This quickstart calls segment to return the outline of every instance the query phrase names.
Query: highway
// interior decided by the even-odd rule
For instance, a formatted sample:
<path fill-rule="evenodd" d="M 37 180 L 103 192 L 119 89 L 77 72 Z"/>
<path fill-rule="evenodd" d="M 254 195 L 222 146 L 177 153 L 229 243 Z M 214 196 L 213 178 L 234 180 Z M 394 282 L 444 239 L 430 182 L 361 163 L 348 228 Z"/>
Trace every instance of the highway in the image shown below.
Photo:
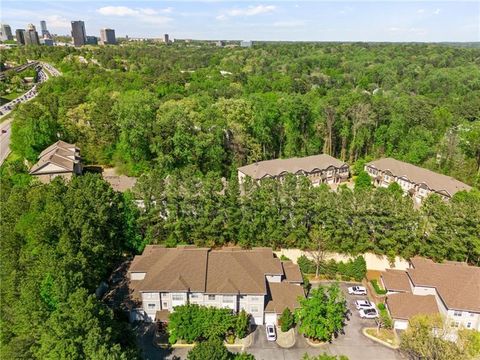
<path fill-rule="evenodd" d="M 37 84 L 47 81 L 50 75 L 53 76 L 60 76 L 61 74 L 59 71 L 49 64 L 40 62 L 37 70 L 38 76 L 37 83 L 32 88 L 22 95 L 8 103 L 0 107 L 0 119 L 9 114 L 18 104 L 27 102 L 32 99 L 37 95 Z M 12 119 L 8 119 L 1 123 L 0 124 L 0 167 L 11 151 L 10 147 L 11 125 Z"/>

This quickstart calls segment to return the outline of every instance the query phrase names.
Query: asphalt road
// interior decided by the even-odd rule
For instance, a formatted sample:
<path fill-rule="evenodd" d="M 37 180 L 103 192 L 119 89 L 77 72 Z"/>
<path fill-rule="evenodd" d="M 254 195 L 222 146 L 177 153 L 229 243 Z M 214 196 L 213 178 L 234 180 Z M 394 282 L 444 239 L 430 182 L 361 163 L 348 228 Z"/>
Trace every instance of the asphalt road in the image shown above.
<path fill-rule="evenodd" d="M 0 167 L 4 161 L 10 153 L 11 119 L 10 119 L 0 123 Z M 0 107 L 0 118 L 8 115 L 19 103 L 23 103 L 27 102 L 37 96 L 36 84 L 31 89 L 17 98 L 6 104 Z M 53 76 L 58 76 L 62 74 L 56 69 L 49 64 L 45 63 L 40 63 L 42 67 L 38 74 L 38 82 L 41 83 L 48 80 L 50 74 Z"/>

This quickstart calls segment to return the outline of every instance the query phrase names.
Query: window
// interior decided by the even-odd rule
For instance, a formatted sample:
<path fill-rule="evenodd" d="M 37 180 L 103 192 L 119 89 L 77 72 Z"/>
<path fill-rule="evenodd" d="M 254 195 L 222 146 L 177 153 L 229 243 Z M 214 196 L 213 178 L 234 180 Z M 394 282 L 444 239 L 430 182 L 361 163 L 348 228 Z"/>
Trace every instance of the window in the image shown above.
<path fill-rule="evenodd" d="M 458 328 L 460 324 L 458 323 L 460 322 L 456 321 L 452 323 L 452 327 L 457 328 Z"/>
<path fill-rule="evenodd" d="M 466 328 L 469 328 L 467 329 L 471 328 L 472 324 L 471 322 L 468 322 L 466 326 Z"/>
<path fill-rule="evenodd" d="M 151 303 L 148 304 L 148 309 L 155 309 L 156 305 Z"/>
<path fill-rule="evenodd" d="M 470 313 L 470 317 L 474 317 L 475 316 L 474 313 Z"/>
<path fill-rule="evenodd" d="M 259 311 L 258 306 L 250 306 L 250 312 L 253 313 L 257 313 Z"/>
<path fill-rule="evenodd" d="M 194 293 L 190 295 L 191 299 L 198 299 L 199 298 L 199 294 L 195 293 Z"/>
<path fill-rule="evenodd" d="M 460 311 L 454 311 L 454 316 L 458 317 L 462 316 L 462 312 Z"/>
<path fill-rule="evenodd" d="M 183 294 L 172 294 L 172 300 L 175 301 L 180 301 L 184 300 Z"/>
<path fill-rule="evenodd" d="M 228 303 L 233 303 L 234 301 L 234 297 L 232 296 L 223 296 L 223 302 Z"/>
<path fill-rule="evenodd" d="M 163 302 L 162 308 L 163 307 L 164 309 L 168 308 L 168 303 L 167 302 Z"/>
<path fill-rule="evenodd" d="M 257 296 L 253 296 L 249 299 L 252 301 L 259 301 L 259 298 Z"/>
<path fill-rule="evenodd" d="M 208 299 L 209 301 L 213 301 L 216 300 L 216 295 L 208 295 Z"/>

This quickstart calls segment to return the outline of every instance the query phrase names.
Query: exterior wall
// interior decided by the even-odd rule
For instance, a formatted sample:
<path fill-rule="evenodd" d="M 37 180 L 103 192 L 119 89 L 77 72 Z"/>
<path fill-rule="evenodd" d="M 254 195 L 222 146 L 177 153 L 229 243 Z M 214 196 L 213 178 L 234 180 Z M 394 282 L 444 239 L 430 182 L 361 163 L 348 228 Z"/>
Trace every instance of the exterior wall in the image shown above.
<path fill-rule="evenodd" d="M 364 253 L 363 256 L 366 262 L 368 269 L 373 270 L 385 271 L 386 269 L 390 269 L 392 268 L 400 270 L 406 270 L 411 267 L 408 262 L 404 259 L 400 257 L 396 257 L 392 267 L 387 257 L 371 253 Z M 297 263 L 298 258 L 303 255 L 304 255 L 308 258 L 312 259 L 312 256 L 308 252 L 298 249 L 293 248 L 289 249 L 283 249 L 273 252 L 279 257 L 283 255 L 289 258 L 295 263 Z M 325 259 L 328 260 L 332 259 L 336 261 L 341 261 L 345 262 L 350 259 L 354 259 L 354 257 L 347 255 L 336 253 L 328 252 L 330 253 L 326 253 Z"/>
<path fill-rule="evenodd" d="M 265 324 L 268 324 L 277 325 L 277 314 L 275 313 L 265 313 Z"/>
<path fill-rule="evenodd" d="M 407 329 L 409 324 L 408 321 L 409 320 L 394 319 L 394 329 L 399 330 L 403 330 Z"/>
<path fill-rule="evenodd" d="M 268 282 L 272 282 L 277 283 L 281 282 L 282 276 L 280 275 L 267 275 L 266 278 Z"/>
<path fill-rule="evenodd" d="M 143 309 L 148 317 L 152 320 L 156 319 L 155 318 L 156 311 L 161 310 L 161 306 L 160 293 L 157 293 L 153 292 L 151 293 L 142 293 L 141 292 Z"/>
<path fill-rule="evenodd" d="M 244 183 L 246 176 L 245 174 L 239 171 L 238 172 L 238 180 L 240 185 Z"/>
<path fill-rule="evenodd" d="M 448 310 L 447 314 L 447 318 L 451 325 L 456 328 L 463 328 L 474 329 L 480 332 L 480 314 L 471 312 L 463 311 Z"/>

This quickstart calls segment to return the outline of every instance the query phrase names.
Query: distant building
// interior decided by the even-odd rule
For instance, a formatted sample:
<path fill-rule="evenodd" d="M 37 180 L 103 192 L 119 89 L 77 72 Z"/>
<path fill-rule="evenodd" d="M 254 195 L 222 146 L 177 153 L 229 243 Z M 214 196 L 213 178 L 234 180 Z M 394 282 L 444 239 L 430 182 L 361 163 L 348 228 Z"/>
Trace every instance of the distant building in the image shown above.
<path fill-rule="evenodd" d="M 164 43 L 167 44 L 170 42 L 169 37 L 169 35 L 168 34 L 164 34 Z"/>
<path fill-rule="evenodd" d="M 471 187 L 451 177 L 441 174 L 404 162 L 391 158 L 384 158 L 365 164 L 365 171 L 373 178 L 373 182 L 375 186 L 387 188 L 391 184 L 395 182 L 400 185 L 403 191 L 414 199 L 415 203 L 420 204 L 430 193 L 435 193 L 446 200 L 450 199 L 456 192 L 463 191 L 470 191 Z"/>
<path fill-rule="evenodd" d="M 218 41 L 216 43 L 217 48 L 218 47 L 224 47 L 226 44 L 226 42 L 222 40 Z"/>
<path fill-rule="evenodd" d="M 60 176 L 66 179 L 70 179 L 74 175 L 80 175 L 82 172 L 82 167 L 80 154 L 80 150 L 74 144 L 70 144 L 63 141 L 58 141 L 41 152 L 39 156 L 38 161 L 30 170 L 30 174 L 36 176 L 41 182 L 46 183 L 50 182 L 55 177 Z"/>
<path fill-rule="evenodd" d="M 87 39 L 84 22 L 82 21 L 72 21 L 71 24 L 72 29 L 71 32 L 72 37 L 74 46 L 82 46 L 86 44 L 87 40 Z"/>
<path fill-rule="evenodd" d="M 12 34 L 11 27 L 7 24 L 2 24 L 0 28 L 0 40 L 2 41 L 13 40 L 13 36 Z"/>
<path fill-rule="evenodd" d="M 24 36 L 25 38 L 25 45 L 36 45 L 34 46 L 40 45 L 39 37 L 35 27 L 33 24 L 28 24 L 27 29 L 25 32 Z"/>
<path fill-rule="evenodd" d="M 252 43 L 253 45 L 252 41 L 243 40 L 245 41 L 241 41 L 240 46 L 243 47 L 252 47 Z"/>
<path fill-rule="evenodd" d="M 45 20 L 41 20 L 43 21 L 40 21 L 41 33 L 42 38 L 46 38 L 49 39 L 52 37 L 47 29 L 46 21 Z"/>
<path fill-rule="evenodd" d="M 16 29 L 16 39 L 17 45 L 25 45 L 25 29 Z"/>
<path fill-rule="evenodd" d="M 86 36 L 86 44 L 89 45 L 98 45 L 98 38 L 95 36 Z"/>
<path fill-rule="evenodd" d="M 300 158 L 278 159 L 261 161 L 238 168 L 238 178 L 240 185 L 245 182 L 246 177 L 250 177 L 253 180 L 259 182 L 266 178 L 282 180 L 288 174 L 292 174 L 296 176 L 305 176 L 312 182 L 313 186 L 317 186 L 323 183 L 328 184 L 336 184 L 348 180 L 349 174 L 349 166 L 344 162 L 326 154 L 321 154 Z"/>
<path fill-rule="evenodd" d="M 40 40 L 40 44 L 48 46 L 53 46 L 54 44 L 54 43 L 53 39 L 47 38 L 43 38 L 41 39 Z"/>
<path fill-rule="evenodd" d="M 116 40 L 115 31 L 114 29 L 105 28 L 100 30 L 100 36 L 101 44 L 107 45 L 111 45 L 116 44 Z"/>

